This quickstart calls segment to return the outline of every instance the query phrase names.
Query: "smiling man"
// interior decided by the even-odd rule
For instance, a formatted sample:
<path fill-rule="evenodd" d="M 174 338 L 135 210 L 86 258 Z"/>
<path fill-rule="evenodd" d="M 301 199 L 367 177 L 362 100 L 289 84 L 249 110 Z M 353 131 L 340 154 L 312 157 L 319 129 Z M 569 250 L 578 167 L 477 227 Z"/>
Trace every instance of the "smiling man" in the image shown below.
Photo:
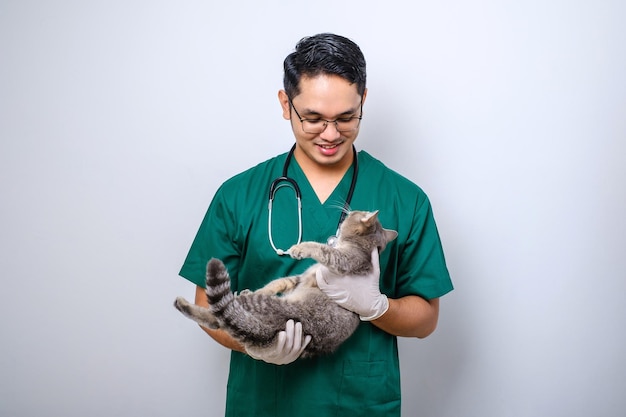
<path fill-rule="evenodd" d="M 209 306 L 204 292 L 205 266 L 211 257 L 222 259 L 230 272 L 232 291 L 260 288 L 272 279 L 300 273 L 310 265 L 310 261 L 298 261 L 282 255 L 280 248 L 288 248 L 300 238 L 304 241 L 330 242 L 336 233 L 345 205 L 357 210 L 380 211 L 379 218 L 384 227 L 398 231 L 400 235 L 373 261 L 380 266 L 368 277 L 335 276 L 325 269 L 317 277 L 320 288 L 332 299 L 361 318 L 359 329 L 331 356 L 309 359 L 298 359 L 308 340 L 299 323 L 288 321 L 281 336 L 285 342 L 251 357 L 236 340 L 220 330 L 203 329 L 217 342 L 232 350 L 226 405 L 226 416 L 316 417 L 335 416 L 399 417 L 401 401 L 397 336 L 425 338 L 436 329 L 439 311 L 439 298 L 453 289 L 429 200 L 417 185 L 393 171 L 364 151 L 357 152 L 355 146 L 361 123 L 367 91 L 365 59 L 359 47 L 346 37 L 325 33 L 302 39 L 284 62 L 284 88 L 278 95 L 284 118 L 291 123 L 295 143 L 291 151 L 268 160 L 226 181 L 216 193 L 179 274 L 196 285 L 196 305 Z M 301 209 L 289 189 L 277 190 L 283 186 L 294 188 L 302 203 Z M 268 190 L 274 188 L 272 210 L 268 208 Z"/>
<path fill-rule="evenodd" d="M 279 98 L 283 111 L 283 117 L 292 122 L 296 145 L 294 157 L 306 175 L 319 199 L 323 203 L 335 188 L 353 162 L 352 146 L 357 137 L 362 113 L 362 105 L 365 100 L 366 90 L 359 94 L 355 85 L 337 75 L 318 74 L 313 76 L 304 76 L 299 80 L 297 93 L 292 91 L 293 98 L 284 90 L 279 91 Z"/>

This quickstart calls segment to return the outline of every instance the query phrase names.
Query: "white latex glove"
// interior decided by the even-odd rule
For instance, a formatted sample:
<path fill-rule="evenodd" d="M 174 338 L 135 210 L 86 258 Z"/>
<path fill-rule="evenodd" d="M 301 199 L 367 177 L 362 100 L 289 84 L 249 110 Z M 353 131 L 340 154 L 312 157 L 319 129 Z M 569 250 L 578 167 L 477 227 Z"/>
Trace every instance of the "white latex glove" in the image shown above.
<path fill-rule="evenodd" d="M 311 340 L 310 334 L 303 337 L 302 326 L 300 322 L 296 323 L 292 320 L 287 320 L 285 331 L 279 332 L 276 345 L 268 348 L 246 348 L 247 354 L 257 360 L 261 360 L 265 362 L 278 365 L 282 365 L 290 363 L 296 360 L 301 354 Z"/>
<path fill-rule="evenodd" d="M 328 297 L 346 309 L 357 313 L 362 321 L 369 321 L 377 319 L 385 313 L 389 307 L 387 295 L 381 294 L 379 285 L 380 271 L 378 250 L 375 248 L 372 252 L 372 259 L 373 270 L 368 276 L 348 276 L 336 275 L 323 266 L 316 271 L 316 278 L 318 286 Z"/>

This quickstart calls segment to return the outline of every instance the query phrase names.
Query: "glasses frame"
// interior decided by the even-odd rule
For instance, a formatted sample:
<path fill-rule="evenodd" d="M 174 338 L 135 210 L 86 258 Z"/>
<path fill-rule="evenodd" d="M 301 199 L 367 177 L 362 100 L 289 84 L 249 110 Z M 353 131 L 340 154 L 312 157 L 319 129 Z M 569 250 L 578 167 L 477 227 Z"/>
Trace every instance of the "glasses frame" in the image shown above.
<path fill-rule="evenodd" d="M 352 132 L 358 130 L 361 121 L 363 116 L 363 100 L 361 100 L 360 107 L 360 112 L 359 116 L 353 116 L 349 118 L 350 120 L 355 119 L 359 119 L 357 124 L 354 128 L 347 130 L 340 130 L 338 124 L 338 120 L 342 119 L 342 117 L 339 117 L 333 120 L 328 120 L 321 118 L 312 120 L 301 117 L 299 113 L 295 107 L 290 96 L 288 100 L 293 109 L 301 124 L 302 131 L 307 134 L 320 134 L 324 132 L 327 128 L 330 123 L 334 123 L 337 131 L 341 133 Z M 324 121 L 323 128 L 320 132 L 307 132 L 304 128 L 304 122 L 315 122 Z"/>

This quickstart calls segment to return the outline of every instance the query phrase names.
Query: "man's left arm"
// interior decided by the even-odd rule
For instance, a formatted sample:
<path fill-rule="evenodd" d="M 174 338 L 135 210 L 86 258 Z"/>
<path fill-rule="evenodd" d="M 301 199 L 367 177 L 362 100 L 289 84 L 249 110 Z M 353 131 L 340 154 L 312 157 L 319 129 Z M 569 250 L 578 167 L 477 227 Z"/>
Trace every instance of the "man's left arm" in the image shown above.
<path fill-rule="evenodd" d="M 424 338 L 431 334 L 437 326 L 439 310 L 439 297 L 428 300 L 416 295 L 410 295 L 395 299 L 391 299 L 380 292 L 379 284 L 380 276 L 379 255 L 376 247 L 371 253 L 372 271 L 366 276 L 342 276 L 334 274 L 324 267 L 318 268 L 316 276 L 318 287 L 330 298 L 343 307 L 358 314 L 362 321 L 370 321 L 379 328 L 395 336 Z"/>
<path fill-rule="evenodd" d="M 415 295 L 411 295 L 395 299 L 388 299 L 389 306 L 387 310 L 383 315 L 376 319 L 371 321 L 377 327 L 395 336 L 424 338 L 433 333 L 437 326 L 439 311 L 439 298 L 428 300 Z"/>

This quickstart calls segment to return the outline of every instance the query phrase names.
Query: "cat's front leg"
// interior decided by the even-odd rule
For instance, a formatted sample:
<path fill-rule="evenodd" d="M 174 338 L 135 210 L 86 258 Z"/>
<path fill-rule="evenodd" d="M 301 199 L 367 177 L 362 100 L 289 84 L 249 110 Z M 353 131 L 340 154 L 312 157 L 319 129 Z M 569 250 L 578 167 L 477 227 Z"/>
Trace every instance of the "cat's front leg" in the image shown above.
<path fill-rule="evenodd" d="M 303 242 L 292 246 L 287 252 L 290 256 L 294 259 L 300 260 L 306 258 L 312 258 L 314 259 L 319 258 L 320 253 L 323 251 L 322 246 L 326 246 L 316 242 Z"/>

